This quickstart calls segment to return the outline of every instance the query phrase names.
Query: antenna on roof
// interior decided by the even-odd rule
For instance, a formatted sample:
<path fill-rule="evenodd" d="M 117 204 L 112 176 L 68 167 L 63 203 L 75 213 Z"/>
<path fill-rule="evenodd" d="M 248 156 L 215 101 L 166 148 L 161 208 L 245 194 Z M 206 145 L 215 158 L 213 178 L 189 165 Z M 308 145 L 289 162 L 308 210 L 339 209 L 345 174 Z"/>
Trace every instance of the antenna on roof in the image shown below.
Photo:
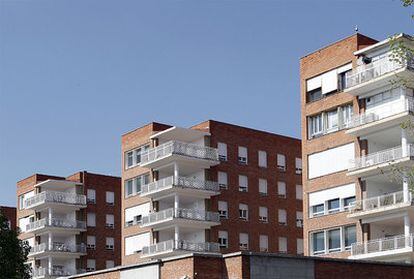
<path fill-rule="evenodd" d="M 358 30 L 358 25 L 355 25 L 355 32 L 357 33 L 359 29 Z"/>

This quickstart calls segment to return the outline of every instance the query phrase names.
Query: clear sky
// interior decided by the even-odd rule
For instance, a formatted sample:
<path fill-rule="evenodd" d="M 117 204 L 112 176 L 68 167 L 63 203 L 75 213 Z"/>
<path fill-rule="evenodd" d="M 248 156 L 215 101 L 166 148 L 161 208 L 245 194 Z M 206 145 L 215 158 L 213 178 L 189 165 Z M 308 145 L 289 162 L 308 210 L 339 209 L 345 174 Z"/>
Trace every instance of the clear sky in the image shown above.
<path fill-rule="evenodd" d="M 402 7 L 399 0 L 351 1 L 328 0 L 324 1 L 194 1 L 175 1 L 31 0 L 0 0 L 0 205 L 16 205 L 15 182 L 36 172 L 66 176 L 80 170 L 120 175 L 120 135 L 153 120 L 186 127 L 208 119 L 214 119 L 296 137 L 300 137 L 299 58 L 325 45 L 352 34 L 356 24 L 362 34 L 381 39 L 398 32 L 412 33 L 414 25 L 410 18 L 410 11 Z"/>

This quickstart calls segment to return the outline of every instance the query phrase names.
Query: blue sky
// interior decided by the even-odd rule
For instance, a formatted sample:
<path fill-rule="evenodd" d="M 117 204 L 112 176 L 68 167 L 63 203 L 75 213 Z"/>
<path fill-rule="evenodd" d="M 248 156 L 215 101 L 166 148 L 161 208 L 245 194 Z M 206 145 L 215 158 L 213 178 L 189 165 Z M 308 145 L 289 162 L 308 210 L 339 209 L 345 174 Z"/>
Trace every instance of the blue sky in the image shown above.
<path fill-rule="evenodd" d="M 153 120 L 186 127 L 210 118 L 296 137 L 300 137 L 299 58 L 327 44 L 352 34 L 357 23 L 362 34 L 381 39 L 398 32 L 412 33 L 414 24 L 410 18 L 410 11 L 402 7 L 398 0 L 354 1 L 329 0 L 325 1 L 163 1 L 44 0 L 35 1 L 13 0 L 0 0 L 0 204 L 16 205 L 15 182 L 36 172 L 60 175 L 67 175 L 80 170 L 120 175 L 120 135 Z"/>

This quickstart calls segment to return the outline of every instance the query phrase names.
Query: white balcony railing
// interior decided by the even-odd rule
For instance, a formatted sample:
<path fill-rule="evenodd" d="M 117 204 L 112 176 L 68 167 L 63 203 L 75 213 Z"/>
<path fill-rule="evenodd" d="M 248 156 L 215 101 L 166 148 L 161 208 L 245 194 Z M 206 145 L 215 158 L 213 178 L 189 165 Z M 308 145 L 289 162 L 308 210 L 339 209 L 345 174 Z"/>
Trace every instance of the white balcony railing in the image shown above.
<path fill-rule="evenodd" d="M 176 240 L 167 240 L 169 241 L 160 242 L 156 244 L 144 247 L 143 246 L 142 255 L 145 256 L 150 256 L 156 254 L 175 250 L 179 250 L 195 252 L 219 252 L 219 243 L 214 243 L 208 242 L 196 243 L 188 242 L 184 240 L 174 241 Z"/>
<path fill-rule="evenodd" d="M 171 177 L 164 178 L 157 181 L 152 182 L 146 185 L 143 185 L 141 189 L 141 194 L 146 194 L 148 193 L 160 191 L 164 189 L 172 186 L 176 187 L 189 188 L 194 189 L 211 191 L 218 192 L 219 190 L 219 186 L 217 182 L 201 180 L 202 179 L 194 179 L 183 177 L 179 177 L 175 182 L 173 176 L 169 176 Z"/>
<path fill-rule="evenodd" d="M 25 200 L 25 208 L 29 208 L 33 206 L 48 202 L 63 204 L 80 205 L 86 205 L 86 197 L 85 195 L 81 195 L 70 193 L 61 192 L 55 191 L 45 191 L 36 195 Z"/>
<path fill-rule="evenodd" d="M 414 112 L 414 102 L 413 98 L 408 98 L 397 102 L 393 102 L 393 104 L 389 106 L 387 110 L 382 112 L 374 113 L 376 112 L 365 113 L 359 114 L 354 116 L 351 121 L 347 124 L 347 128 L 353 128 L 361 126 L 370 123 L 395 115 L 405 112 Z"/>
<path fill-rule="evenodd" d="M 191 157 L 208 160 L 218 161 L 218 150 L 214 148 L 192 144 L 185 143 L 177 141 L 170 141 L 153 148 L 149 149 L 145 151 L 141 154 L 141 164 L 145 164 L 156 160 L 170 155 L 175 154 Z"/>
<path fill-rule="evenodd" d="M 413 235 L 407 235 L 409 236 L 401 235 L 397 236 L 372 240 L 365 242 L 356 243 L 352 244 L 351 251 L 351 255 L 354 256 L 389 251 L 411 247 L 413 247 Z"/>
<path fill-rule="evenodd" d="M 386 207 L 399 204 L 404 203 L 404 193 L 403 191 L 400 191 L 396 192 L 387 194 L 356 201 L 351 205 L 349 209 L 351 213 L 354 213 L 364 211 L 368 211 Z M 411 201 L 412 197 L 411 193 L 408 193 L 409 201 Z"/>
<path fill-rule="evenodd" d="M 86 229 L 86 222 L 82 221 L 75 220 L 59 219 L 53 218 L 51 219 L 45 218 L 32 222 L 30 222 L 26 227 L 26 231 L 30 232 L 44 227 L 69 228 L 80 229 Z"/>
<path fill-rule="evenodd" d="M 74 244 L 68 245 L 69 244 L 54 243 L 50 246 L 46 243 L 41 243 L 41 244 L 33 246 L 30 251 L 29 256 L 35 254 L 44 252 L 48 252 L 79 253 L 86 253 L 86 245 L 84 244 L 72 245 Z"/>
<path fill-rule="evenodd" d="M 410 59 L 404 63 L 400 63 L 397 61 L 390 60 L 389 56 L 379 60 L 366 65 L 359 66 L 356 70 L 346 73 L 346 88 L 350 88 L 357 85 L 364 83 L 391 72 L 395 71 L 404 67 L 413 68 L 414 66 L 414 60 Z"/>
<path fill-rule="evenodd" d="M 414 156 L 414 146 L 410 144 L 406 146 L 406 150 L 403 150 L 403 147 L 397 147 L 385 150 L 370 154 L 350 160 L 350 164 L 348 170 L 349 171 L 353 171 L 380 164 L 390 162 L 410 156 Z"/>
<path fill-rule="evenodd" d="M 150 225 L 151 223 L 155 223 L 174 218 L 188 219 L 191 220 L 200 221 L 219 222 L 220 220 L 219 214 L 215 212 L 206 211 L 202 210 L 191 209 L 177 208 L 170 208 L 162 211 L 150 214 L 147 216 L 142 217 L 142 226 Z"/>
<path fill-rule="evenodd" d="M 33 269 L 32 277 L 35 278 L 42 278 L 46 276 L 54 276 L 58 277 L 63 276 L 67 276 L 79 274 L 84 273 L 87 271 L 83 269 L 72 269 L 57 267 L 50 268 L 38 267 Z"/>

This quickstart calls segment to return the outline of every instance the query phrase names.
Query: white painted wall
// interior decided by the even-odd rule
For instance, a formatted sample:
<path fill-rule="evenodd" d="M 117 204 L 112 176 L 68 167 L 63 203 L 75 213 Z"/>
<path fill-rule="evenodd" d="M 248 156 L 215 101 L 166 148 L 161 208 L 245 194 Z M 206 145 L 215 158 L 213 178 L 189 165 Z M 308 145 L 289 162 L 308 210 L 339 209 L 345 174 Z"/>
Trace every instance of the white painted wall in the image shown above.
<path fill-rule="evenodd" d="M 143 216 L 147 216 L 150 212 L 150 202 L 142 204 L 133 207 L 127 208 L 125 210 L 125 222 L 133 221 L 135 216 L 141 215 Z"/>
<path fill-rule="evenodd" d="M 148 232 L 149 233 L 144 233 L 128 237 L 125 238 L 125 255 L 129 255 L 134 254 L 134 252 L 138 250 L 142 250 L 142 247 L 151 245 L 150 244 L 150 233 Z"/>
<path fill-rule="evenodd" d="M 330 188 L 325 190 L 309 193 L 309 205 L 310 207 L 314 205 L 321 204 L 329 200 L 339 198 L 341 199 L 349 197 L 355 196 L 355 185 L 356 184 L 353 183 L 345 185 Z"/>
<path fill-rule="evenodd" d="M 158 264 L 153 264 L 155 265 L 150 265 L 138 267 L 121 271 L 120 274 L 120 279 L 136 279 L 138 278 L 159 279 L 159 275 L 160 273 Z"/>

